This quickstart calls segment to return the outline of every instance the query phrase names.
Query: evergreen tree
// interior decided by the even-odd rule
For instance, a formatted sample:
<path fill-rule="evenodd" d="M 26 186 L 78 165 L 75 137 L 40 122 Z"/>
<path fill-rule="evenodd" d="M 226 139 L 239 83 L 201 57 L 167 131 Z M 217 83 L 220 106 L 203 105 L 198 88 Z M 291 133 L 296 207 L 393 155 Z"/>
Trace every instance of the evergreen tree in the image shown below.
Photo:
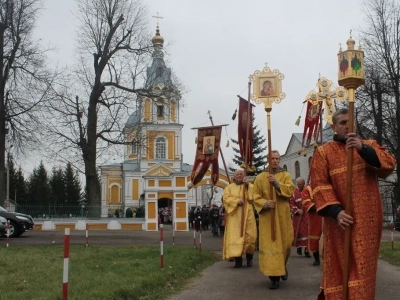
<path fill-rule="evenodd" d="M 63 175 L 65 186 L 66 203 L 71 206 L 81 205 L 82 197 L 82 191 L 81 184 L 79 180 L 78 176 L 74 171 L 71 164 L 69 163 L 68 163 L 64 171 Z"/>
<path fill-rule="evenodd" d="M 267 148 L 265 144 L 266 138 L 261 135 L 261 131 L 256 129 L 259 125 L 253 125 L 253 162 L 249 162 L 249 164 L 255 167 L 256 171 L 252 172 L 248 171 L 248 175 L 253 175 L 253 176 L 257 175 L 262 172 L 267 164 L 266 153 Z M 232 146 L 233 151 L 235 152 L 233 160 L 234 164 L 238 166 L 242 166 L 243 162 L 238 146 L 236 147 Z M 238 141 L 231 138 L 231 143 L 238 145 Z M 235 168 L 228 168 L 233 172 L 235 171 Z M 254 124 L 254 117 L 253 119 L 253 124 Z"/>
<path fill-rule="evenodd" d="M 48 205 L 50 202 L 50 197 L 51 189 L 49 185 L 49 181 L 47 173 L 42 161 L 40 164 L 38 168 L 34 168 L 33 172 L 29 179 L 28 185 L 29 195 L 29 200 L 30 204 L 37 205 Z"/>
<path fill-rule="evenodd" d="M 51 190 L 50 203 L 54 205 L 61 205 L 65 203 L 66 201 L 66 192 L 64 179 L 63 175 L 63 171 L 60 167 L 58 169 L 54 167 L 52 171 L 52 174 L 49 180 L 49 185 Z"/>
<path fill-rule="evenodd" d="M 20 167 L 17 173 L 15 187 L 15 192 L 14 196 L 15 198 L 15 202 L 18 204 L 26 204 L 28 203 L 27 184 L 26 180 L 25 180 L 23 171 L 22 171 L 21 167 Z"/>

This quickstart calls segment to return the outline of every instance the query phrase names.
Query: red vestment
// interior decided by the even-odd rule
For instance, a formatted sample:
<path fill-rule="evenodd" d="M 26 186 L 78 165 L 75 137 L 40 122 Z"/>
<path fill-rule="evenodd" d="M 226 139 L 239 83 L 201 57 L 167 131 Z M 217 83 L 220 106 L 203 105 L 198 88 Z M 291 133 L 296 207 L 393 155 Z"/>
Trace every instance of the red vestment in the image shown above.
<path fill-rule="evenodd" d="M 375 291 L 377 266 L 383 223 L 383 215 L 382 202 L 376 176 L 384 178 L 392 174 L 396 164 L 396 159 L 373 140 L 361 140 L 362 143 L 373 147 L 380 162 L 379 169 L 366 163 L 356 150 L 353 150 L 352 179 L 352 193 L 351 198 L 353 223 L 350 227 L 351 231 L 349 265 L 345 266 L 349 269 L 348 294 L 348 300 L 375 299 Z M 317 148 L 314 153 L 311 175 L 311 185 L 314 195 L 314 199 L 318 212 L 330 205 L 341 205 L 344 209 L 346 201 L 347 150 L 344 143 L 336 141 L 331 141 Z M 343 281 L 344 240 L 345 230 L 339 227 L 335 218 L 325 216 L 323 228 L 323 275 L 320 294 L 318 299 L 335 300 L 342 299 Z"/>
<path fill-rule="evenodd" d="M 304 210 L 302 206 L 302 191 L 296 188 L 290 200 L 290 205 L 291 211 L 293 218 L 292 220 L 294 233 L 295 234 L 294 241 L 294 245 L 297 247 L 307 247 L 308 223 L 308 214 Z M 298 212 L 300 209 L 303 210 L 303 214 L 299 216 Z"/>
<path fill-rule="evenodd" d="M 319 249 L 319 242 L 322 232 L 322 217 L 318 215 L 316 211 L 310 213 L 310 208 L 315 206 L 313 198 L 312 188 L 308 185 L 303 190 L 301 195 L 302 199 L 303 208 L 308 214 L 308 250 L 312 252 L 317 252 Z"/>

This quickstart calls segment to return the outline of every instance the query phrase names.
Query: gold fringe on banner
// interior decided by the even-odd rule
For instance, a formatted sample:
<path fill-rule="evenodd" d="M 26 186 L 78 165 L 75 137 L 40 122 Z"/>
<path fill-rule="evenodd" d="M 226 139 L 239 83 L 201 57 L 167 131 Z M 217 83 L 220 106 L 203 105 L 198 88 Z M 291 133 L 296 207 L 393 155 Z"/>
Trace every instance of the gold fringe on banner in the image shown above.
<path fill-rule="evenodd" d="M 301 116 L 299 116 L 295 123 L 296 126 L 299 126 L 301 118 Z"/>
<path fill-rule="evenodd" d="M 199 143 L 198 142 L 198 138 L 196 136 L 195 140 L 195 144 Z"/>

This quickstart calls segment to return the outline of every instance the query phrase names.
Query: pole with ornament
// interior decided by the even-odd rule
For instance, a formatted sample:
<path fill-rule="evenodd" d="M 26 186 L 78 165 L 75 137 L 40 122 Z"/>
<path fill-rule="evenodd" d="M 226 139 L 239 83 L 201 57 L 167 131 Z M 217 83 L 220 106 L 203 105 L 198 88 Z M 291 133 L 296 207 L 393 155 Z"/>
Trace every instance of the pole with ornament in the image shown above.
<path fill-rule="evenodd" d="M 271 70 L 265 62 L 265 66 L 262 71 L 256 70 L 250 77 L 250 79 L 253 83 L 253 93 L 250 98 L 257 104 L 264 103 L 264 108 L 267 114 L 268 155 L 269 174 L 273 174 L 272 165 L 272 158 L 271 160 L 272 153 L 271 130 L 271 118 L 270 114 L 272 110 L 272 104 L 274 103 L 278 104 L 287 96 L 282 91 L 282 80 L 284 79 L 284 75 L 277 69 Z M 271 240 L 275 242 L 276 238 L 275 209 L 270 209 L 271 217 Z M 269 184 L 269 193 L 270 199 L 274 199 L 275 197 L 273 184 Z"/>
<path fill-rule="evenodd" d="M 360 46 L 356 51 L 355 46 L 355 41 L 352 39 L 350 30 L 350 37 L 347 41 L 347 50 L 343 51 L 340 46 L 338 56 L 338 84 L 348 89 L 349 99 L 349 109 L 348 132 L 353 134 L 354 130 L 354 115 L 355 95 L 355 91 L 357 88 L 365 83 L 364 70 L 364 54 Z M 345 228 L 344 253 L 343 276 L 343 300 L 348 300 L 348 289 L 350 257 L 351 239 L 351 225 Z M 347 149 L 347 162 L 346 185 L 346 191 L 345 214 L 352 215 L 352 195 L 353 155 L 354 149 Z"/>

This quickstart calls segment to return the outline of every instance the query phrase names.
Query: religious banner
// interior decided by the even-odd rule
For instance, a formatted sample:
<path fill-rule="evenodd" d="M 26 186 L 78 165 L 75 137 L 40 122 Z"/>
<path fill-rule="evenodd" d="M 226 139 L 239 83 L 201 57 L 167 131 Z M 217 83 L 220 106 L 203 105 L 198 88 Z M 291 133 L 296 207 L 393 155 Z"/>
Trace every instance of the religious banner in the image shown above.
<path fill-rule="evenodd" d="M 195 160 L 192 171 L 191 175 L 191 179 L 193 186 L 200 182 L 205 175 L 211 165 L 211 184 L 214 185 L 218 182 L 219 178 L 219 167 L 218 162 L 220 147 L 221 136 L 222 126 L 212 126 L 199 128 L 198 129 L 197 146 Z"/>
<path fill-rule="evenodd" d="M 302 140 L 302 147 L 304 148 L 308 148 L 310 144 L 312 138 L 314 134 L 318 133 L 318 129 L 321 111 L 321 105 L 322 103 L 318 101 L 307 101 L 306 117 L 305 118 L 304 128 Z"/>
<path fill-rule="evenodd" d="M 239 106 L 238 129 L 238 141 L 240 153 L 243 160 L 250 164 L 253 160 L 253 123 L 252 116 L 253 114 L 252 109 L 254 105 L 250 104 L 250 106 L 248 104 L 248 101 L 239 96 Z M 249 131 L 247 131 L 248 119 L 250 117 Z M 246 157 L 246 146 L 248 147 L 247 158 Z M 250 111 L 248 111 L 249 107 L 250 107 Z M 247 132 L 249 132 L 248 137 Z"/>

